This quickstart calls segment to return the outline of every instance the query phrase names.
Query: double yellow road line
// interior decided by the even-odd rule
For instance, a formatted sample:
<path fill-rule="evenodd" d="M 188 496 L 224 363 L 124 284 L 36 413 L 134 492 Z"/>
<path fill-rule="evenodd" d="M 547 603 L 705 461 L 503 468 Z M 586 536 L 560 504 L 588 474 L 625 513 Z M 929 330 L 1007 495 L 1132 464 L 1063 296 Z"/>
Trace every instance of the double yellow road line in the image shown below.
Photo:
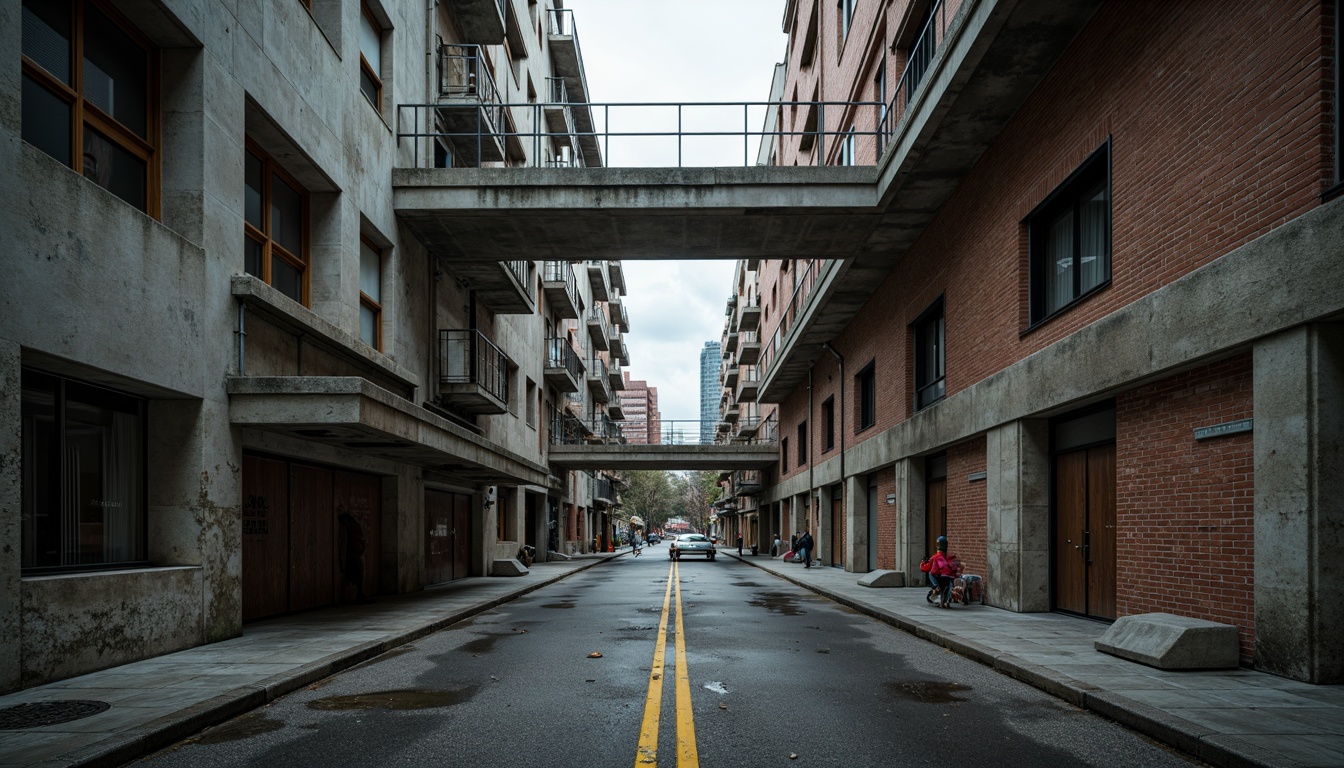
<path fill-rule="evenodd" d="M 635 764 L 636 768 L 657 765 L 658 737 L 662 705 L 662 695 L 670 605 L 674 586 L 676 598 L 675 638 L 677 768 L 698 768 L 698 753 L 696 744 L 684 639 L 682 602 L 679 578 L 679 562 L 672 561 L 670 568 L 658 631 Z"/>

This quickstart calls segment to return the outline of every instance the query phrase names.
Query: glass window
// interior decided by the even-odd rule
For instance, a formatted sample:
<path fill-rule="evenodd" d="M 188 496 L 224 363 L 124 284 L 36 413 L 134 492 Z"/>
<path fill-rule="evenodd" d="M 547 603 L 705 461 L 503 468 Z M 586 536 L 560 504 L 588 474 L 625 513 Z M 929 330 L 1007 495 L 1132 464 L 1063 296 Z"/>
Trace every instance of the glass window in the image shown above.
<path fill-rule="evenodd" d="M 156 124 L 158 106 L 150 100 L 157 67 L 157 50 L 126 22 L 93 0 L 24 0 L 22 17 L 23 139 L 141 210 L 157 216 Z M 77 55 L 82 66 L 72 67 Z"/>
<path fill-rule="evenodd" d="M 25 571 L 100 567 L 141 563 L 146 559 L 145 402 L 138 398 L 25 368 L 22 375 L 22 567 Z"/>
<path fill-rule="evenodd" d="M 1031 256 L 1031 320 L 1033 324 L 1052 316 L 1110 281 L 1111 270 L 1109 171 L 1109 143 L 1095 153 L 1027 218 Z"/>
<path fill-rule="evenodd" d="M 381 64 L 382 30 L 366 3 L 361 3 L 361 20 L 359 34 L 359 41 L 361 57 L 361 91 L 376 109 L 381 109 Z"/>
<path fill-rule="evenodd" d="M 804 421 L 798 425 L 797 432 L 797 463 L 800 466 L 807 462 L 807 422 Z"/>
<path fill-rule="evenodd" d="M 367 240 L 361 238 L 360 278 L 361 300 L 360 315 L 360 339 L 376 349 L 381 349 L 381 302 L 382 260 L 381 253 Z"/>
<path fill-rule="evenodd" d="M 937 302 L 922 314 L 915 324 L 916 349 L 915 357 L 916 409 L 921 409 L 945 397 L 945 322 L 943 301 L 941 297 Z"/>
<path fill-rule="evenodd" d="M 249 142 L 245 155 L 245 183 L 244 206 L 245 223 L 244 268 L 247 273 L 255 275 L 296 301 L 306 304 L 305 276 L 308 256 L 307 227 L 308 197 L 306 191 L 291 178 L 267 155 Z"/>
<path fill-rule="evenodd" d="M 823 435 L 824 437 L 823 452 L 832 450 L 835 446 L 834 419 L 834 397 L 829 397 L 822 404 Z"/>
<path fill-rule="evenodd" d="M 873 426 L 876 422 L 875 413 L 875 363 L 871 362 L 855 376 L 856 388 L 858 392 L 859 406 L 857 410 L 858 430 L 862 430 Z"/>

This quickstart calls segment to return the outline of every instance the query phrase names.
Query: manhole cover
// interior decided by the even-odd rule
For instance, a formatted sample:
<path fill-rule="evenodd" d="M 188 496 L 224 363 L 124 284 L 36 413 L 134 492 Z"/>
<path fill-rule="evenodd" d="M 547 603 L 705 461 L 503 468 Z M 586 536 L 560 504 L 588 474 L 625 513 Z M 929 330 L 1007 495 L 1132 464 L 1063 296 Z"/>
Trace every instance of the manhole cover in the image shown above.
<path fill-rule="evenodd" d="M 26 703 L 0 709 L 0 730 L 17 730 L 59 724 L 74 721 L 104 712 L 110 708 L 110 703 L 88 700 L 65 700 L 49 702 Z"/>

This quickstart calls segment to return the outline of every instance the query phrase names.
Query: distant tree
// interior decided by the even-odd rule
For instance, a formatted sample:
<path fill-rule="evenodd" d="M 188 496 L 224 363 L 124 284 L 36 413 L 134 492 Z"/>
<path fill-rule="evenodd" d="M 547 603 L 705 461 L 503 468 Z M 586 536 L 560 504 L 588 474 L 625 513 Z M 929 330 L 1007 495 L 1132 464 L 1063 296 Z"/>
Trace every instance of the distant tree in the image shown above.
<path fill-rule="evenodd" d="M 630 488 L 621 494 L 625 512 L 642 517 L 648 529 L 661 529 L 667 519 L 674 511 L 675 494 L 670 473 L 663 470 L 632 470 L 623 474 Z"/>
<path fill-rule="evenodd" d="M 710 470 L 689 471 L 674 480 L 677 503 L 681 516 L 685 518 L 698 530 L 707 530 L 709 523 L 710 507 L 720 494 L 718 483 L 719 472 Z"/>

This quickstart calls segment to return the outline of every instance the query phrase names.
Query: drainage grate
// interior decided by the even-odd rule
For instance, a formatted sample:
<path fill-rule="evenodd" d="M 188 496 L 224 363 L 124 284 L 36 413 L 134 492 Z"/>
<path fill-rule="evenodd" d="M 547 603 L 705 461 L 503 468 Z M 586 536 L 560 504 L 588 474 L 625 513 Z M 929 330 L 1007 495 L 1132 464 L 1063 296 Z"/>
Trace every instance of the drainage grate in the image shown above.
<path fill-rule="evenodd" d="M 58 724 L 74 721 L 104 712 L 110 708 L 110 703 L 88 700 L 64 700 L 48 702 L 26 703 L 0 709 L 0 730 L 18 730 Z"/>

